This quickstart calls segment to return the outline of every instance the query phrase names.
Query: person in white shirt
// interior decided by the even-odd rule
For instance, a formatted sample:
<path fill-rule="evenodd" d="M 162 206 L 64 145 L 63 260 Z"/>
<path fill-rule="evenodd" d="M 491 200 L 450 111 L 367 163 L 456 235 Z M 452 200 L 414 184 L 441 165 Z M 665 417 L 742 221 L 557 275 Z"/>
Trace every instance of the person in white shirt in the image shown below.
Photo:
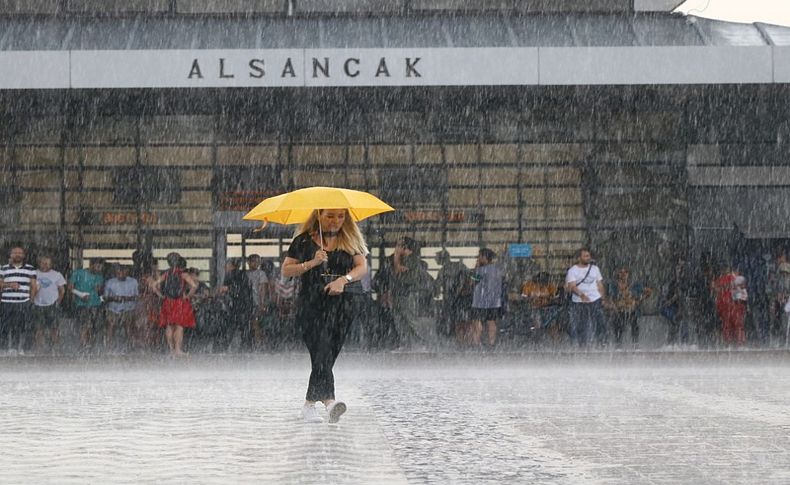
<path fill-rule="evenodd" d="M 107 304 L 105 338 L 104 343 L 105 351 L 114 352 L 114 338 L 115 330 L 122 327 L 126 333 L 128 350 L 136 350 L 143 346 L 142 329 L 137 326 L 137 305 L 139 297 L 139 285 L 137 280 L 129 276 L 131 267 L 124 265 L 114 265 L 114 277 L 106 282 L 104 289 L 104 300 Z"/>
<path fill-rule="evenodd" d="M 48 330 L 51 343 L 51 353 L 56 353 L 59 348 L 59 307 L 64 297 L 67 282 L 61 273 L 53 269 L 52 257 L 42 255 L 39 259 L 39 267 L 36 278 L 39 289 L 34 298 L 33 312 L 35 323 L 35 348 L 37 353 L 41 352 L 44 346 L 45 332 Z"/>
<path fill-rule="evenodd" d="M 605 295 L 602 275 L 599 268 L 594 264 L 591 253 L 587 248 L 580 248 L 576 254 L 578 262 L 567 271 L 565 288 L 572 296 L 569 312 L 571 339 L 581 346 L 588 346 L 592 343 L 597 331 L 603 328 L 604 318 L 602 302 Z"/>

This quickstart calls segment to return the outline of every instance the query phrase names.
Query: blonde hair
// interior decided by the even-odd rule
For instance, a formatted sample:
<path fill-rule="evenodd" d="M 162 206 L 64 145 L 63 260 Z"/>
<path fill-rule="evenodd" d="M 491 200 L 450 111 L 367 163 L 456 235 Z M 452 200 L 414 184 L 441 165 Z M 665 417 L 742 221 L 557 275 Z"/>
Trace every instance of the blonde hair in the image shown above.
<path fill-rule="evenodd" d="M 358 226 L 347 209 L 343 209 L 345 212 L 345 219 L 337 235 L 338 241 L 337 248 L 353 255 L 359 254 L 367 256 L 369 252 L 363 235 Z M 311 234 L 319 232 L 319 218 L 320 212 L 325 209 L 314 210 L 309 219 L 303 223 L 296 232 L 295 237 L 305 233 Z"/>

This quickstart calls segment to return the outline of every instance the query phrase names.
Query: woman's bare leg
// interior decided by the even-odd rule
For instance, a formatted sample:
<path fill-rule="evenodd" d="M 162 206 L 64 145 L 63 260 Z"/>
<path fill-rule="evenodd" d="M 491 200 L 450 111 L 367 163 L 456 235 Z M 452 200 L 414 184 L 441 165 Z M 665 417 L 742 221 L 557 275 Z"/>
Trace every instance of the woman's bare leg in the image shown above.
<path fill-rule="evenodd" d="M 104 350 L 109 351 L 113 343 L 114 337 L 115 326 L 115 322 L 112 317 L 107 319 L 108 320 L 104 337 Z"/>
<path fill-rule="evenodd" d="M 171 353 L 175 352 L 174 329 L 174 325 L 168 325 L 165 330 L 165 335 L 168 346 Z"/>
<path fill-rule="evenodd" d="M 476 319 L 472 324 L 471 333 L 470 331 L 471 337 L 471 344 L 478 346 L 481 344 L 482 328 L 482 322 Z"/>
<path fill-rule="evenodd" d="M 51 347 L 51 353 L 56 355 L 59 351 L 59 329 L 57 325 L 50 329 Z"/>
<path fill-rule="evenodd" d="M 487 324 L 488 343 L 492 348 L 496 342 L 497 332 L 497 328 L 496 321 L 490 320 L 486 322 Z"/>
<path fill-rule="evenodd" d="M 39 328 L 35 332 L 35 351 L 38 355 L 43 349 L 44 339 L 44 330 Z"/>
<path fill-rule="evenodd" d="M 184 353 L 182 348 L 183 344 L 184 328 L 180 326 L 175 326 L 174 330 L 174 334 L 173 336 L 174 340 L 175 354 L 178 355 L 183 355 Z"/>

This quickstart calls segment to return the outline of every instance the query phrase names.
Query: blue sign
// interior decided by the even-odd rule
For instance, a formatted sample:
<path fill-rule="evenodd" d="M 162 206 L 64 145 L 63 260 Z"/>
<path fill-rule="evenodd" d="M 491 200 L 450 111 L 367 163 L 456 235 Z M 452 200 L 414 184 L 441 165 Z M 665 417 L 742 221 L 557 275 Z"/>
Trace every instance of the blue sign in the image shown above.
<path fill-rule="evenodd" d="M 525 243 L 521 244 L 508 244 L 508 253 L 511 258 L 528 258 L 532 257 L 533 251 L 531 244 Z"/>

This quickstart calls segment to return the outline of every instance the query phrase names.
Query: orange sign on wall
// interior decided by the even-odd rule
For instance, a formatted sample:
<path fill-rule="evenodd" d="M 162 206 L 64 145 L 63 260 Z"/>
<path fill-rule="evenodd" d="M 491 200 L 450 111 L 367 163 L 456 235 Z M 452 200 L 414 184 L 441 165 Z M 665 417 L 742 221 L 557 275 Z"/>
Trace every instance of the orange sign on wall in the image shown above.
<path fill-rule="evenodd" d="M 443 221 L 452 222 L 464 222 L 466 219 L 466 214 L 462 211 L 450 211 L 446 212 L 440 211 L 404 211 L 403 216 L 404 220 L 408 222 L 439 222 Z"/>
<path fill-rule="evenodd" d="M 235 191 L 222 192 L 219 198 L 218 209 L 222 211 L 249 211 L 266 198 L 278 195 L 283 192 L 273 190 L 241 190 Z"/>
<path fill-rule="evenodd" d="M 108 225 L 134 225 L 138 223 L 138 214 L 135 212 L 103 212 L 101 215 L 101 223 Z M 156 213 L 150 212 L 144 212 L 139 215 L 139 221 L 144 224 L 158 224 L 158 217 Z"/>

